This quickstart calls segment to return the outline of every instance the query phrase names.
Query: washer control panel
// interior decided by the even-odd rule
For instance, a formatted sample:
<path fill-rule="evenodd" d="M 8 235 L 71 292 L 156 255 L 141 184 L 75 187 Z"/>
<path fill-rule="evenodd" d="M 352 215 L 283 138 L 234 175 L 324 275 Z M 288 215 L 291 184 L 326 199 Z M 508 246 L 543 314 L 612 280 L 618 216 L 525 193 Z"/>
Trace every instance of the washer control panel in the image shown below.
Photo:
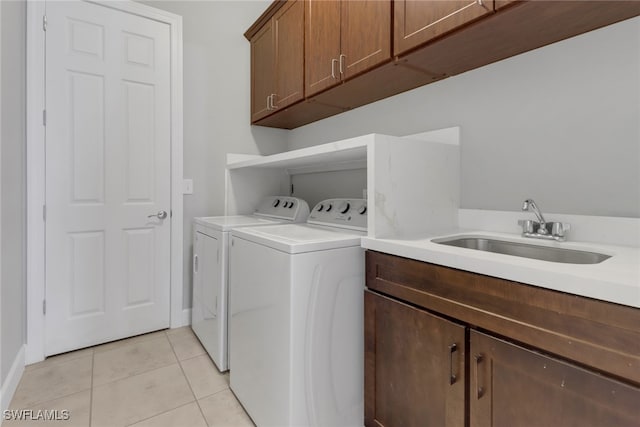
<path fill-rule="evenodd" d="M 362 231 L 367 231 L 367 201 L 364 199 L 328 199 L 322 201 L 315 205 L 308 217 L 307 223 L 320 225 L 324 225 L 352 229 Z"/>
<path fill-rule="evenodd" d="M 304 222 L 309 214 L 309 208 L 307 202 L 299 198 L 287 196 L 268 196 L 263 199 L 254 213 L 256 215 L 279 219 L 288 220 L 294 222 Z"/>

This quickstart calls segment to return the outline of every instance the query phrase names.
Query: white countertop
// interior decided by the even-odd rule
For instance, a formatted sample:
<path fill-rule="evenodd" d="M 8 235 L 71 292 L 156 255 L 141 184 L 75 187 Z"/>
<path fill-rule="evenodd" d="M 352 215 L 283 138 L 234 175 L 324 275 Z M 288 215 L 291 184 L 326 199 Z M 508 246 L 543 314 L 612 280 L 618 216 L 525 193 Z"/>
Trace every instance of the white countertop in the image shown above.
<path fill-rule="evenodd" d="M 481 274 L 505 279 L 629 306 L 640 308 L 640 248 L 593 243 L 573 242 L 553 242 L 522 237 L 516 234 L 473 230 L 457 229 L 446 233 L 428 234 L 410 238 L 382 239 L 366 237 L 362 239 L 362 246 L 367 249 Z M 433 243 L 430 239 L 455 236 L 485 236 L 494 239 L 608 254 L 610 258 L 598 264 L 566 264 L 493 253 Z"/>

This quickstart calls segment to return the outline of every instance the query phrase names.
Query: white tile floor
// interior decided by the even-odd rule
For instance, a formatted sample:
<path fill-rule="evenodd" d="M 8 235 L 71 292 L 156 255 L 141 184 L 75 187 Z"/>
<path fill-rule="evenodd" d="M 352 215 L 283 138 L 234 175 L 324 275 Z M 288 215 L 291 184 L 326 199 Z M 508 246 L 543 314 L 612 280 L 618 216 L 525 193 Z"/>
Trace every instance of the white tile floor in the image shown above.
<path fill-rule="evenodd" d="M 47 421 L 40 420 L 22 421 L 11 420 L 2 422 L 3 427 L 25 426 L 96 427 L 175 427 L 254 426 L 230 390 L 228 374 L 220 374 L 189 327 L 170 330 L 161 331 L 52 357 L 40 363 L 27 366 L 10 407 L 12 409 L 46 410 L 69 411 L 69 420 Z"/>

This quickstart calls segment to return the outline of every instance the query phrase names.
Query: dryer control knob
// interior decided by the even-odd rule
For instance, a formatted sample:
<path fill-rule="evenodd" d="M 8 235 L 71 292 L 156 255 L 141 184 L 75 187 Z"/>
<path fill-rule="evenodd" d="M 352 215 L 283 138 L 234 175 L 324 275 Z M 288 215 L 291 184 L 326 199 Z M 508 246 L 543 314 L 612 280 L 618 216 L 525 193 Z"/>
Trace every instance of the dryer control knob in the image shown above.
<path fill-rule="evenodd" d="M 344 214 L 348 212 L 350 208 L 350 203 L 346 202 L 344 202 L 340 205 L 339 210 L 339 212 L 342 214 Z"/>
<path fill-rule="evenodd" d="M 279 200 L 281 199 L 275 199 L 272 205 L 273 207 L 277 207 L 279 206 L 281 201 Z"/>
<path fill-rule="evenodd" d="M 332 206 L 331 202 L 330 204 L 328 204 L 325 210 L 327 212 L 331 211 L 333 206 Z"/>
<path fill-rule="evenodd" d="M 357 212 L 362 215 L 364 215 L 367 211 L 367 207 L 366 205 L 362 205 L 358 210 Z"/>
<path fill-rule="evenodd" d="M 289 207 L 288 205 L 289 209 L 290 209 L 294 207 L 294 203 L 296 202 L 292 201 L 289 203 Z"/>
<path fill-rule="evenodd" d="M 289 203 L 291 202 L 285 201 L 283 205 L 283 208 L 287 208 L 289 207 Z"/>
<path fill-rule="evenodd" d="M 324 210 L 324 205 L 322 204 L 318 204 L 316 209 L 319 213 L 320 212 Z"/>

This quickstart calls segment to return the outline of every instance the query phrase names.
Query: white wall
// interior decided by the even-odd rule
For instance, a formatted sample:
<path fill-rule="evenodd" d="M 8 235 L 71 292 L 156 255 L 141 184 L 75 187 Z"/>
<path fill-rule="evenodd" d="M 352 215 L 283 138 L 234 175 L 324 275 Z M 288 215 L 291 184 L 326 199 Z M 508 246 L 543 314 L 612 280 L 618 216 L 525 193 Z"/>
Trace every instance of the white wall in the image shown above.
<path fill-rule="evenodd" d="M 532 196 L 546 212 L 594 215 L 640 217 L 640 18 L 635 18 L 499 62 L 296 129 L 289 133 L 288 147 L 294 149 L 373 132 L 402 135 L 457 125 L 461 125 L 461 205 L 465 208 L 500 210 L 519 210 L 524 199 Z"/>
<path fill-rule="evenodd" d="M 184 176 L 194 180 L 194 194 L 184 198 L 184 307 L 191 307 L 191 219 L 196 216 L 222 215 L 224 208 L 224 171 L 227 152 L 254 154 L 270 154 L 286 150 L 287 132 L 282 130 L 250 126 L 250 57 L 249 42 L 243 37 L 243 33 L 269 5 L 270 1 L 144 1 L 145 4 L 175 13 L 183 17 L 184 56 Z"/>
<path fill-rule="evenodd" d="M 1 104 L 1 168 L 0 190 L 1 196 L 1 268 L 0 290 L 2 306 L 0 312 L 1 367 L 0 380 L 4 384 L 12 365 L 25 341 L 25 294 L 26 290 L 25 279 L 25 168 L 25 94 L 26 40 L 25 36 L 26 20 L 26 1 L 0 1 L 2 10 L 0 29 L 2 46 L 1 51 Z"/>

